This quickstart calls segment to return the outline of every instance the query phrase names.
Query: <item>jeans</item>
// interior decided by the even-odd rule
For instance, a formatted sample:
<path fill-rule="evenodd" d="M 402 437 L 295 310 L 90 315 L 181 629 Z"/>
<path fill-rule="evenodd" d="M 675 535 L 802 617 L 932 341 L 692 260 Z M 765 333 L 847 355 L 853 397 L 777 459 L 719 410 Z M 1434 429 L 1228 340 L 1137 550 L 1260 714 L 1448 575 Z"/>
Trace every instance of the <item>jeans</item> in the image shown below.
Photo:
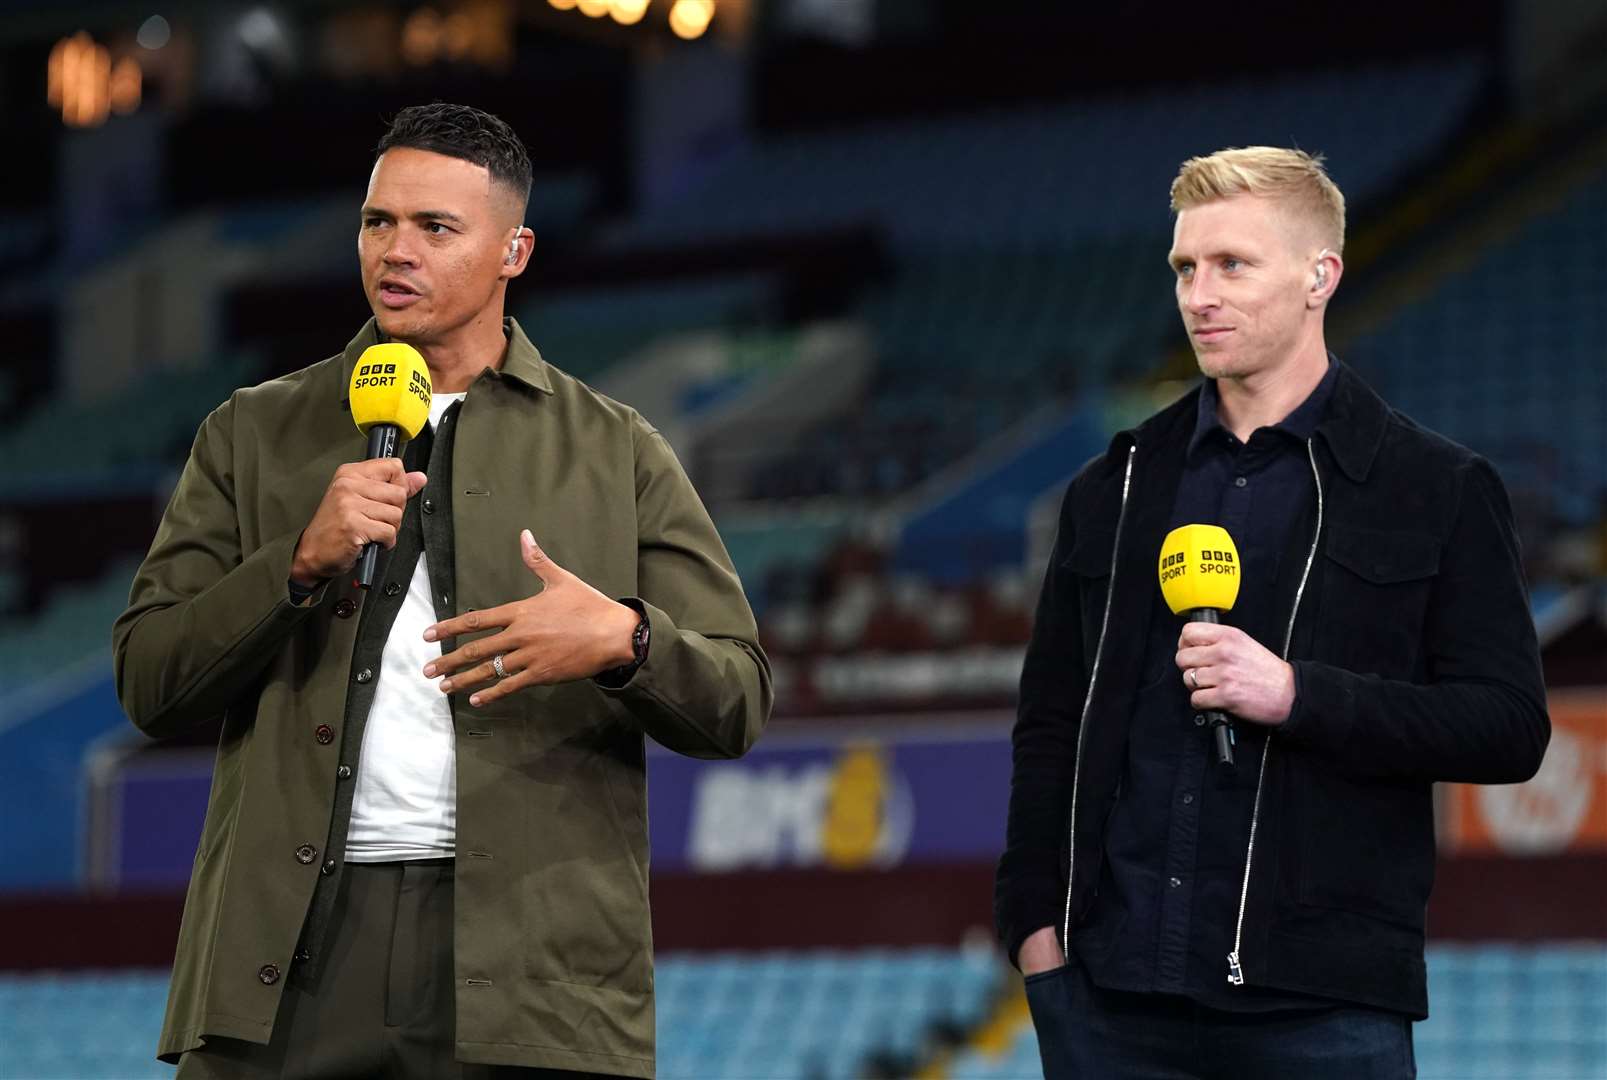
<path fill-rule="evenodd" d="M 1046 1080 L 1414 1080 L 1416 1073 L 1410 1020 L 1403 1015 L 1359 1006 L 1338 1006 L 1331 1009 L 1236 1013 L 1206 1008 L 1184 998 L 1106 990 L 1093 985 L 1074 954 L 1069 965 L 1027 977 L 1027 994 Z"/>

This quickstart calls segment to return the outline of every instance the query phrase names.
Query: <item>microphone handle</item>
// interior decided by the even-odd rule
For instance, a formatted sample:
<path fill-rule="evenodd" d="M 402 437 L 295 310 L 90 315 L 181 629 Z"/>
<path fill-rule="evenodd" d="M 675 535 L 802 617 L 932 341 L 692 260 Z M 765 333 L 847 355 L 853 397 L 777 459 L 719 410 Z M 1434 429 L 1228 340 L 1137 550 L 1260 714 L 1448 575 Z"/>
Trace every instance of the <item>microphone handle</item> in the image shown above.
<path fill-rule="evenodd" d="M 1202 714 L 1208 722 L 1213 734 L 1217 755 L 1219 764 L 1234 765 L 1234 735 L 1229 716 L 1220 710 L 1205 710 Z M 1200 608 L 1191 610 L 1189 617 L 1191 621 L 1213 624 L 1220 624 L 1220 614 L 1218 610 L 1210 608 Z"/>
<path fill-rule="evenodd" d="M 400 430 L 397 424 L 374 424 L 368 431 L 368 459 L 375 459 L 395 456 L 400 439 Z M 370 541 L 364 546 L 356 567 L 355 584 L 362 589 L 370 589 L 374 577 L 380 546 L 376 541 Z"/>

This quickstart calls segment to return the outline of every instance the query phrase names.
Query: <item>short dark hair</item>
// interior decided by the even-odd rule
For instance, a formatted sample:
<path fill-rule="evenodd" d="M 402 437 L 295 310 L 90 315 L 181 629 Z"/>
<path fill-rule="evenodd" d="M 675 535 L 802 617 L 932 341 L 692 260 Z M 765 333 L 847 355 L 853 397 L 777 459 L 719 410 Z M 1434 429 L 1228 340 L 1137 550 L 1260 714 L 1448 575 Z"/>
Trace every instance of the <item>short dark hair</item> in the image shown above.
<path fill-rule="evenodd" d="M 522 208 L 527 207 L 532 183 L 532 168 L 525 146 L 508 124 L 496 116 L 469 106 L 436 102 L 431 104 L 407 107 L 396 114 L 375 150 L 376 160 L 389 149 L 401 147 L 424 150 L 460 159 L 487 168 L 492 180 L 508 187 L 520 197 Z"/>

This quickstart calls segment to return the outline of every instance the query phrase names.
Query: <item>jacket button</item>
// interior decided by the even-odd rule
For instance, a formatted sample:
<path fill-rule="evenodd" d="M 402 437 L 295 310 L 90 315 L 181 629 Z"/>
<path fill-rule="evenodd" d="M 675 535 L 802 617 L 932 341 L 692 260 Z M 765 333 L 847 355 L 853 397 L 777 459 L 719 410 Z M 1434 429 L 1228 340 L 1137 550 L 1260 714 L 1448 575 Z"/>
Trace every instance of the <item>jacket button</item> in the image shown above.
<path fill-rule="evenodd" d="M 320 871 L 323 876 L 328 876 L 334 873 L 336 866 L 335 860 L 330 859 L 323 864 Z"/>
<path fill-rule="evenodd" d="M 334 736 L 334 732 L 333 728 L 326 724 L 321 724 L 315 730 L 315 738 L 318 743 L 324 745 L 330 744 L 333 740 Z"/>
<path fill-rule="evenodd" d="M 384 595 L 388 597 L 392 597 L 398 594 L 401 590 L 401 586 L 398 582 L 390 581 L 384 587 Z"/>
<path fill-rule="evenodd" d="M 352 770 L 349 765 L 343 764 L 337 768 L 337 779 L 342 780 L 346 780 L 350 778 L 352 774 Z"/>
<path fill-rule="evenodd" d="M 422 504 L 422 509 L 425 514 L 433 514 L 435 509 L 435 505 L 432 499 L 426 498 Z"/>
<path fill-rule="evenodd" d="M 280 975 L 280 970 L 278 966 L 270 963 L 260 967 L 257 976 L 261 983 L 271 986 L 278 982 Z"/>
<path fill-rule="evenodd" d="M 298 862 L 305 865 L 310 864 L 316 859 L 317 851 L 315 847 L 309 844 L 303 844 L 295 850 L 295 857 Z"/>
<path fill-rule="evenodd" d="M 355 678 L 359 684 L 365 684 L 373 680 L 373 671 L 367 667 L 358 672 Z"/>
<path fill-rule="evenodd" d="M 1207 721 L 1205 716 L 1202 714 L 1196 714 L 1193 719 L 1196 726 L 1205 726 Z"/>
<path fill-rule="evenodd" d="M 335 615 L 340 618 L 349 618 L 357 611 L 357 605 L 351 598 L 342 598 L 336 604 L 334 608 Z"/>

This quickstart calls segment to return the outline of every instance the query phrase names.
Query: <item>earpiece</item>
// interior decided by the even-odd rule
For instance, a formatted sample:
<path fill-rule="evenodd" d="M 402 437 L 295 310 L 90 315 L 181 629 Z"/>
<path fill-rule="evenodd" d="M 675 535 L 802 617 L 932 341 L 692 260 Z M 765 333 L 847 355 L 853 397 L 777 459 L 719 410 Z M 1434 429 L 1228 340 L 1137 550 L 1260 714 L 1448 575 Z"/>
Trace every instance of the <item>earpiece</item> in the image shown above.
<path fill-rule="evenodd" d="M 1319 252 L 1318 261 L 1315 267 L 1315 280 L 1312 287 L 1314 290 L 1323 288 L 1326 284 L 1327 276 L 1327 270 L 1326 265 L 1322 260 L 1330 253 L 1329 249 L 1325 248 Z"/>
<path fill-rule="evenodd" d="M 505 263 L 509 265 L 513 265 L 517 263 L 519 251 L 518 250 L 518 239 L 516 235 L 510 242 L 509 251 L 505 259 Z"/>

